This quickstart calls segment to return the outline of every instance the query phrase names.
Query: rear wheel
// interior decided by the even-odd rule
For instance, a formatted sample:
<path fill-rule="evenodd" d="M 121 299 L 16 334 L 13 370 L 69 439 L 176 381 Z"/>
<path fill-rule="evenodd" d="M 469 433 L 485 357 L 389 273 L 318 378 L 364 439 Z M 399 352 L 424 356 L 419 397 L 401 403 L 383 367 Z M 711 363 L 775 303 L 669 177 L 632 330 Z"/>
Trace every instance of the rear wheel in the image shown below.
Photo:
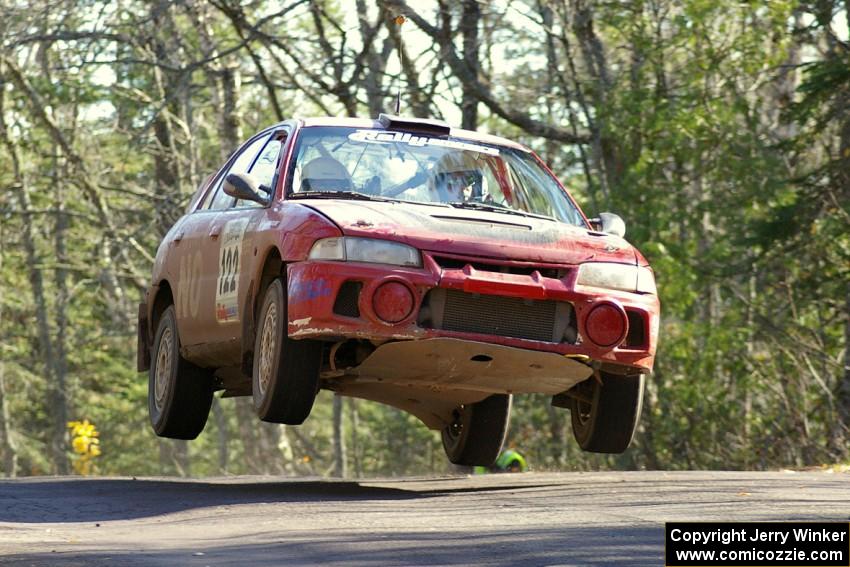
<path fill-rule="evenodd" d="M 195 439 L 204 428 L 209 414 L 213 396 L 213 380 L 210 372 L 190 363 L 180 355 L 180 346 L 174 306 L 170 305 L 160 316 L 153 346 L 152 361 L 149 371 L 149 413 L 152 426 L 157 436 L 179 439 Z"/>
<path fill-rule="evenodd" d="M 442 441 L 446 454 L 451 462 L 458 465 L 475 466 L 490 466 L 495 462 L 499 455 L 506 436 L 512 401 L 512 395 L 495 394 L 477 403 L 460 406 L 455 410 L 453 423 L 442 430 Z"/>
<path fill-rule="evenodd" d="M 574 436 L 580 447 L 585 451 L 601 453 L 622 453 L 627 449 L 637 428 L 642 406 L 645 379 L 643 375 L 622 376 L 613 374 L 601 373 L 602 383 L 592 378 L 576 386 L 575 396 L 571 398 L 571 419 Z"/>
<path fill-rule="evenodd" d="M 280 277 L 271 282 L 265 293 L 260 313 L 258 331 L 255 341 L 252 383 L 254 407 L 259 417 L 264 421 L 294 425 L 301 424 L 310 414 L 318 389 L 322 347 L 321 342 L 308 340 L 295 341 L 287 337 L 287 305 L 284 281 Z"/>

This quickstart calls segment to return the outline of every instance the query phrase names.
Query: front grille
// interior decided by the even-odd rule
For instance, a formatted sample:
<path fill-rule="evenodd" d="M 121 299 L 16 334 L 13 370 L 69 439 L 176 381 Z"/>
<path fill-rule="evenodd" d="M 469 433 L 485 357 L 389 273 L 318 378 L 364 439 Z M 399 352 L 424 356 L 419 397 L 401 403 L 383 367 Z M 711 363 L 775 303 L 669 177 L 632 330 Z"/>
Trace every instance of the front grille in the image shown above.
<path fill-rule="evenodd" d="M 438 288 L 430 291 L 426 297 L 420 315 L 420 326 L 450 331 L 473 333 L 551 342 L 560 342 L 564 339 L 566 328 L 574 326 L 573 307 L 568 303 L 545 300 L 535 300 L 469 293 Z"/>
<path fill-rule="evenodd" d="M 343 283 L 336 298 L 333 308 L 335 314 L 351 317 L 360 317 L 359 304 L 359 298 L 363 283 L 349 280 Z"/>
<path fill-rule="evenodd" d="M 560 279 L 566 275 L 566 270 L 551 267 L 535 266 L 528 266 L 512 264 L 501 264 L 486 262 L 479 260 L 470 260 L 441 256 L 433 256 L 434 261 L 443 269 L 463 269 L 467 264 L 476 270 L 490 272 L 523 275 L 530 275 L 536 271 L 540 273 L 542 277 Z"/>

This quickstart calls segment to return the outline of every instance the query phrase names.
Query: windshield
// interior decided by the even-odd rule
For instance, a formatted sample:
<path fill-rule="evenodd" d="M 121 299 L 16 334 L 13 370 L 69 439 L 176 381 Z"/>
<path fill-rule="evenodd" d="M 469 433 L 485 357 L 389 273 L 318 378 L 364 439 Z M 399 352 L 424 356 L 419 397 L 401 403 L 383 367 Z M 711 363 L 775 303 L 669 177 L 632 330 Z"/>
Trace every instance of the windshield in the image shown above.
<path fill-rule="evenodd" d="M 516 149 L 479 143 L 459 138 L 443 138 L 393 131 L 339 127 L 307 127 L 301 130 L 291 173 L 290 198 L 317 196 L 322 197 L 392 200 L 479 209 L 510 214 L 544 216 L 577 226 L 585 226 L 582 215 L 556 181 L 530 153 Z"/>

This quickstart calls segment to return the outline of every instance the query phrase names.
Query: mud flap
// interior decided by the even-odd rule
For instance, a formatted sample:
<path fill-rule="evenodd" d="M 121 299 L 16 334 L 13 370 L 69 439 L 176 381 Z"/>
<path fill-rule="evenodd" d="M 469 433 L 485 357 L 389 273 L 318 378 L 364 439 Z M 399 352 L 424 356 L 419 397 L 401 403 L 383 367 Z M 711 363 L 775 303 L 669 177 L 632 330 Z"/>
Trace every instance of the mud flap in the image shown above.
<path fill-rule="evenodd" d="M 144 301 L 138 304 L 137 345 L 137 368 L 138 372 L 144 372 L 149 370 L 151 361 L 148 327 L 147 305 Z"/>
<path fill-rule="evenodd" d="M 252 377 L 253 367 L 253 352 L 255 335 L 254 320 L 255 316 L 254 309 L 254 282 L 252 281 L 249 286 L 246 296 L 245 303 L 242 310 L 242 327 L 241 350 L 241 370 L 242 374 L 248 377 Z"/>

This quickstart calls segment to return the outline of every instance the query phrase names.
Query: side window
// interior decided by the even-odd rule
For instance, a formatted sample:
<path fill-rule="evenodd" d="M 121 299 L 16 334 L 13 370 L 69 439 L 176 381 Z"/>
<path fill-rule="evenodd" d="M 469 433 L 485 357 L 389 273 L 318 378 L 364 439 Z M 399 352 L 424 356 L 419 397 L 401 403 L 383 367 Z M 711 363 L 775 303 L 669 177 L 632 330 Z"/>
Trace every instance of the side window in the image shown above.
<path fill-rule="evenodd" d="M 269 141 L 263 149 L 249 171 L 250 174 L 257 180 L 259 185 L 267 187 L 270 191 L 273 190 L 273 184 L 279 161 L 280 149 L 285 138 L 276 138 Z M 258 203 L 251 201 L 240 200 L 236 204 L 237 207 L 257 207 L 262 206 Z"/>
<path fill-rule="evenodd" d="M 276 172 L 282 140 L 278 138 L 270 141 L 266 146 L 249 172 L 257 179 L 260 184 L 271 187 L 274 176 Z"/>
<path fill-rule="evenodd" d="M 220 178 L 217 182 L 217 186 L 212 200 L 206 208 L 211 210 L 215 210 L 229 208 L 234 203 L 234 198 L 226 194 L 223 190 L 223 182 L 225 177 L 231 173 L 247 173 L 248 169 L 262 146 L 267 142 L 269 136 L 262 136 L 249 144 L 237 157 L 230 167 Z"/>

